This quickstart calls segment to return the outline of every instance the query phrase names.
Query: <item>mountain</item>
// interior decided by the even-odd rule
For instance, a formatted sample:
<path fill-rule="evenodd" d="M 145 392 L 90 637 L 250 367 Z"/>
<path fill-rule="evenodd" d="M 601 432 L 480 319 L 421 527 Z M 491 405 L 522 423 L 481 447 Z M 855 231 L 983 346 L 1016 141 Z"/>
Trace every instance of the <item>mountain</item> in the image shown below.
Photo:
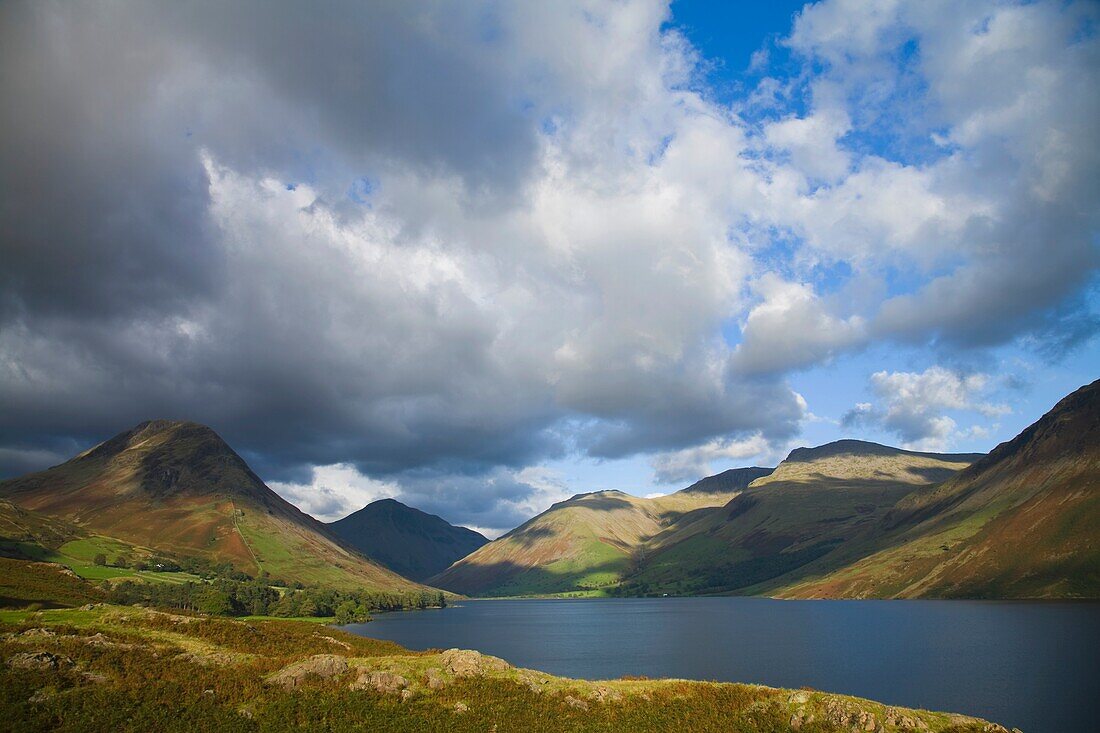
<path fill-rule="evenodd" d="M 502 537 L 482 547 L 427 581 L 434 586 L 462 593 L 492 596 L 596 592 L 614 585 L 633 568 L 637 551 L 649 539 L 677 521 L 707 507 L 720 506 L 756 478 L 769 473 L 772 469 L 752 468 L 728 472 L 669 495 L 648 499 L 636 497 L 617 491 L 604 491 L 578 495 L 559 503 Z"/>
<path fill-rule="evenodd" d="M 159 420 L 140 424 L 58 466 L 40 472 L 0 482 L 0 496 L 26 510 L 63 520 L 85 530 L 175 555 L 207 557 L 255 575 L 264 571 L 281 580 L 341 588 L 365 588 L 377 590 L 413 590 L 421 587 L 347 548 L 321 523 L 302 512 L 270 490 L 214 431 L 197 423 Z"/>
<path fill-rule="evenodd" d="M 757 479 L 721 507 L 684 517 L 646 543 L 645 554 L 621 590 L 632 595 L 658 592 L 684 594 L 726 593 L 740 591 L 778 576 L 788 575 L 835 550 L 879 521 L 895 504 L 917 487 L 945 480 L 978 459 L 980 454 L 939 454 L 914 452 L 863 441 L 843 440 L 817 447 L 795 449 L 772 473 Z"/>
<path fill-rule="evenodd" d="M 846 565 L 778 590 L 785 597 L 910 597 L 1047 598 L 1100 597 L 1100 379 L 1072 393 L 1014 439 L 998 446 L 986 457 L 941 484 L 911 493 L 887 514 Z"/>
<path fill-rule="evenodd" d="M 372 559 L 405 577 L 421 581 L 443 570 L 488 542 L 487 538 L 472 530 L 451 525 L 441 518 L 408 506 L 393 499 L 383 499 L 374 502 L 346 517 L 327 525 L 331 532 Z"/>

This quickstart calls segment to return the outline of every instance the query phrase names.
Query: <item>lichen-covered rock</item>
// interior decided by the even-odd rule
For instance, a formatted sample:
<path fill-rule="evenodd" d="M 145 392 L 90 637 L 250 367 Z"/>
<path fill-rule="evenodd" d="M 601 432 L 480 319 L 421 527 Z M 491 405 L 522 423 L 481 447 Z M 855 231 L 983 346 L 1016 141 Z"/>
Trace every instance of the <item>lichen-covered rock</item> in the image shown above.
<path fill-rule="evenodd" d="M 805 704 L 811 699 L 811 693 L 807 691 L 801 690 L 793 692 L 789 697 L 787 701 L 791 704 Z"/>
<path fill-rule="evenodd" d="M 375 670 L 362 672 L 349 688 L 355 690 L 373 690 L 386 694 L 399 694 L 408 687 L 409 681 L 404 677 L 392 672 Z"/>
<path fill-rule="evenodd" d="M 579 699 L 570 695 L 565 695 L 564 701 L 568 706 L 582 710 L 588 710 L 589 706 L 587 702 L 581 699 Z"/>
<path fill-rule="evenodd" d="M 49 637 L 57 636 L 56 632 L 46 628 L 31 628 L 18 635 L 22 638 Z"/>
<path fill-rule="evenodd" d="M 46 651 L 38 651 L 36 652 L 26 652 L 17 654 L 8 659 L 8 664 L 11 668 L 38 671 L 58 671 L 73 667 L 74 663 L 72 659 L 54 654 Z"/>
<path fill-rule="evenodd" d="M 424 680 L 427 687 L 432 690 L 439 690 L 446 686 L 446 680 L 439 668 L 432 667 L 426 670 Z"/>
<path fill-rule="evenodd" d="M 884 723 L 888 726 L 892 726 L 904 731 L 928 730 L 929 726 L 926 722 L 918 718 L 913 717 L 903 711 L 891 707 L 887 707 L 884 713 Z"/>
<path fill-rule="evenodd" d="M 516 679 L 518 683 L 524 686 L 531 691 L 537 694 L 541 694 L 548 681 L 545 677 L 541 677 L 528 671 L 523 671 L 518 674 Z"/>
<path fill-rule="evenodd" d="M 598 685 L 589 696 L 589 699 L 599 703 L 608 702 L 620 702 L 623 698 L 622 693 L 615 689 L 602 685 Z"/>
<path fill-rule="evenodd" d="M 346 658 L 338 655 L 320 654 L 289 665 L 271 675 L 265 680 L 266 684 L 292 689 L 299 687 L 304 681 L 312 677 L 327 679 L 343 674 L 348 670 L 349 666 Z"/>
<path fill-rule="evenodd" d="M 810 724 L 815 720 L 815 716 L 811 713 L 807 713 L 803 711 L 797 711 L 790 717 L 789 725 L 792 730 L 801 730 L 802 726 Z"/>
<path fill-rule="evenodd" d="M 858 733 L 862 731 L 871 732 L 881 729 L 875 714 L 841 700 L 835 699 L 830 699 L 825 702 L 824 709 L 825 719 L 836 727 L 846 728 L 854 733 Z"/>
<path fill-rule="evenodd" d="M 470 709 L 467 704 L 463 702 L 456 702 L 453 707 L 454 713 L 461 714 L 466 712 Z"/>
<path fill-rule="evenodd" d="M 109 638 L 100 632 L 95 633 L 97 634 L 85 637 L 77 637 L 85 643 L 94 647 L 128 649 L 133 648 L 133 644 L 115 641 Z"/>
<path fill-rule="evenodd" d="M 510 666 L 505 661 L 498 658 L 482 654 L 476 651 L 456 649 L 451 649 L 444 652 L 441 656 L 441 662 L 444 669 L 457 677 L 467 677 L 480 676 L 491 671 L 506 671 Z"/>

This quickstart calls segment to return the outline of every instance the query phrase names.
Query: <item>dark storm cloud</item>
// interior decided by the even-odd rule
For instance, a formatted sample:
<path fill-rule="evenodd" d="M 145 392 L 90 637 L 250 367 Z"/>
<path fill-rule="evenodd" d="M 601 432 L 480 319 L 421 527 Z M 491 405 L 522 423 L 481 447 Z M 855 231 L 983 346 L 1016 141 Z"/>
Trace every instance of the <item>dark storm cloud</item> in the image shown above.
<path fill-rule="evenodd" d="M 344 192 L 363 176 L 409 200 L 434 185 L 456 188 L 458 202 L 483 217 L 521 193 L 535 162 L 541 114 L 567 108 L 568 86 L 542 63 L 512 57 L 493 13 L 473 6 L 417 7 L 403 4 L 183 3 L 167 5 L 28 3 L 0 7 L 0 179 L 4 261 L 0 307 L 1 470 L 8 475 L 47 463 L 150 417 L 189 418 L 213 425 L 270 479 L 304 479 L 311 465 L 350 461 L 363 472 L 417 486 L 462 484 L 452 499 L 437 491 L 434 503 L 477 501 L 476 481 L 493 467 L 519 467 L 574 446 L 603 455 L 623 455 L 741 429 L 790 433 L 800 411 L 787 388 L 774 381 L 764 395 L 782 409 L 752 411 L 736 383 L 691 385 L 702 363 L 617 370 L 613 400 L 599 393 L 604 377 L 598 339 L 567 377 L 573 396 L 559 400 L 544 364 L 559 335 L 555 304 L 506 335 L 499 323 L 509 312 L 465 287 L 445 246 L 417 245 L 417 238 L 439 237 L 406 204 L 390 250 L 369 267 L 340 243 L 363 216 Z M 522 259 L 532 247 L 508 230 L 483 244 L 488 225 L 479 223 L 461 237 L 460 266 L 482 268 L 476 246 L 510 247 L 490 274 L 510 287 L 508 268 L 545 267 Z M 472 516 L 504 521 L 489 505 L 531 487 L 497 476 Z M 544 285 L 531 276 L 521 286 L 568 304 L 576 297 L 554 272 Z M 548 12 L 552 22 L 601 28 L 598 16 Z M 564 434 L 577 418 L 601 427 L 581 437 Z M 287 203 L 294 185 L 311 187 L 313 202 Z M 614 355 L 615 359 L 638 360 L 638 336 Z M 624 77 L 632 84 L 646 72 L 635 64 Z M 617 278 L 625 269 L 608 261 L 597 263 Z"/>

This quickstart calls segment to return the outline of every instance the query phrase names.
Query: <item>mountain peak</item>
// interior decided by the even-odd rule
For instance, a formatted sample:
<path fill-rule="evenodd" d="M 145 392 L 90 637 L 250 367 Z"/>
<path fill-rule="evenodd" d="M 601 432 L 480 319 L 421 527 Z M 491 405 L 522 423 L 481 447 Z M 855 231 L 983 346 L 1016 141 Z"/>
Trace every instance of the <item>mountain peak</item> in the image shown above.
<path fill-rule="evenodd" d="M 701 479 L 687 488 L 681 490 L 681 493 L 696 494 L 705 494 L 728 493 L 732 491 L 743 490 L 754 480 L 771 474 L 775 469 L 762 467 L 745 467 L 729 469 L 718 474 Z"/>
<path fill-rule="evenodd" d="M 81 527 L 174 554 L 207 556 L 231 563 L 249 573 L 266 572 L 281 579 L 311 582 L 322 576 L 343 587 L 408 588 L 417 586 L 345 548 L 321 523 L 297 509 L 266 486 L 237 453 L 211 428 L 191 421 L 163 420 L 144 421 L 66 462 L 48 470 L 0 482 L 0 495 L 25 508 L 65 519 Z"/>
<path fill-rule="evenodd" d="M 455 562 L 488 542 L 486 538 L 470 529 L 451 525 L 440 517 L 407 505 L 393 498 L 385 498 L 373 502 L 345 517 L 327 525 L 328 529 L 347 543 L 392 570 L 415 580 L 422 580 L 443 570 Z"/>

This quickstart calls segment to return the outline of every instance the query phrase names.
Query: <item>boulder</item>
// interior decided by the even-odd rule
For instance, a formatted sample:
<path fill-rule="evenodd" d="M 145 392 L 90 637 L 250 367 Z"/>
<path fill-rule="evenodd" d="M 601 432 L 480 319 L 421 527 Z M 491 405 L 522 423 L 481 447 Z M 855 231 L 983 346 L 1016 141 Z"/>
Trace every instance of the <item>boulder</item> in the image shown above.
<path fill-rule="evenodd" d="M 467 704 L 463 702 L 455 702 L 453 709 L 455 713 L 460 714 L 467 712 L 469 708 Z"/>
<path fill-rule="evenodd" d="M 622 693 L 615 689 L 599 684 L 589 696 L 589 699 L 599 703 L 608 702 L 620 702 L 623 698 Z"/>
<path fill-rule="evenodd" d="M 27 637 L 31 638 L 40 637 L 52 637 L 56 636 L 56 632 L 46 628 L 31 628 L 18 635 L 21 637 Z"/>
<path fill-rule="evenodd" d="M 589 706 L 587 702 L 581 699 L 579 699 L 570 695 L 565 695 L 564 702 L 570 707 L 582 710 L 588 710 Z"/>
<path fill-rule="evenodd" d="M 409 683 L 406 678 L 393 672 L 381 671 L 363 671 L 351 685 L 349 689 L 358 690 L 373 690 L 386 694 L 399 694 L 407 688 Z"/>
<path fill-rule="evenodd" d="M 425 675 L 425 683 L 428 688 L 432 690 L 439 690 L 446 686 L 446 681 L 440 669 L 435 667 L 433 667 L 426 670 Z"/>
<path fill-rule="evenodd" d="M 75 666 L 73 660 L 68 657 L 59 656 L 45 651 L 18 653 L 8 659 L 8 665 L 15 669 L 19 669 L 39 671 L 58 671 Z"/>
<path fill-rule="evenodd" d="M 346 658 L 338 655 L 320 654 L 289 665 L 267 677 L 265 682 L 270 685 L 279 686 L 285 689 L 293 689 L 298 687 L 307 679 L 312 677 L 327 679 L 343 674 L 348 670 L 349 666 Z"/>
<path fill-rule="evenodd" d="M 491 671 L 506 671 L 510 666 L 499 658 L 483 655 L 477 651 L 456 649 L 451 649 L 444 652 L 441 656 L 441 662 L 445 670 L 457 677 L 465 677 L 480 676 Z"/>

